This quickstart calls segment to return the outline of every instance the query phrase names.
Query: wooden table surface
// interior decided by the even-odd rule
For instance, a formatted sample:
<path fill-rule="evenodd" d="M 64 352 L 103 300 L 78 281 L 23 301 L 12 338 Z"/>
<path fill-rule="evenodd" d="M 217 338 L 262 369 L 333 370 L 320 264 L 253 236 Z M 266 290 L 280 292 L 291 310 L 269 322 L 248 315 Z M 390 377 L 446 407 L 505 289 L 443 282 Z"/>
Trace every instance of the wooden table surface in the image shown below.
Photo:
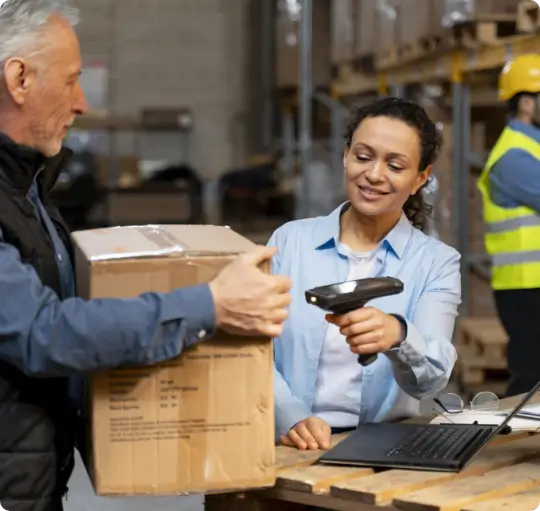
<path fill-rule="evenodd" d="M 340 511 L 504 511 L 536 511 L 540 504 L 540 434 L 521 432 L 499 437 L 490 442 L 468 467 L 459 473 L 449 473 L 395 469 L 375 471 L 369 468 L 339 467 L 316 464 L 321 452 L 300 451 L 282 446 L 276 448 L 277 480 L 274 488 L 246 492 L 207 496 L 205 505 L 206 511 L 297 511 L 316 508 Z M 516 403 L 516 398 L 502 400 L 501 406 L 506 409 Z M 343 439 L 346 435 L 338 435 L 333 438 L 334 445 Z M 529 404 L 540 404 L 540 396 L 536 396 Z M 427 422 L 430 417 L 420 417 L 414 421 Z"/>

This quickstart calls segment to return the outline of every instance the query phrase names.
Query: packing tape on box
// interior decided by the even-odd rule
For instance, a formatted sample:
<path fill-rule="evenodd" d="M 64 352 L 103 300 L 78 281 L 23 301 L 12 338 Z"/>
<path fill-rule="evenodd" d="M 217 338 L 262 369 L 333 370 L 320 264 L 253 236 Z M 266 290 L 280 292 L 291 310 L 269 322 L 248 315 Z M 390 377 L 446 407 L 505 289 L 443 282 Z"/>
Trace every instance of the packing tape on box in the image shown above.
<path fill-rule="evenodd" d="M 133 238 L 127 240 L 123 246 L 122 242 L 122 236 L 115 240 L 114 247 L 112 246 L 105 252 L 88 257 L 91 262 L 96 262 L 116 259 L 120 259 L 144 257 L 153 257 L 181 253 L 186 251 L 190 248 L 174 235 L 165 226 L 151 225 L 139 225 L 126 227 L 122 226 L 109 228 L 107 231 L 128 229 L 133 232 L 135 231 L 149 241 L 155 249 L 149 249 L 147 247 L 139 251 L 128 248 L 133 245 Z"/>
<path fill-rule="evenodd" d="M 146 226 L 136 226 L 135 229 L 147 239 L 164 251 L 171 252 L 169 251 L 181 252 L 185 251 L 188 247 L 172 234 L 164 227 L 160 226 L 148 225 Z"/>

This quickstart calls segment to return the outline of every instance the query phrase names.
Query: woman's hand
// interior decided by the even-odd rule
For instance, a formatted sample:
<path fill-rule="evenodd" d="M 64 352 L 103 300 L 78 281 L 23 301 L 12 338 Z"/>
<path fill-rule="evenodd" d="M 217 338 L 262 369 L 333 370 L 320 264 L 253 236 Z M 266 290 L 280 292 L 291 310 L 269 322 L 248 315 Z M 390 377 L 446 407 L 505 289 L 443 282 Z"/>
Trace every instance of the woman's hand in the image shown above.
<path fill-rule="evenodd" d="M 297 423 L 294 427 L 289 430 L 288 434 L 281 437 L 280 442 L 283 446 L 296 447 L 301 450 L 314 450 L 321 449 L 325 450 L 329 448 L 331 435 L 331 428 L 326 422 L 319 418 L 315 417 L 310 417 Z"/>
<path fill-rule="evenodd" d="M 359 355 L 369 355 L 384 352 L 399 345 L 404 340 L 405 334 L 403 326 L 400 321 L 393 316 L 386 314 L 375 308 L 369 307 L 365 307 L 341 316 L 337 316 L 329 314 L 326 318 L 329 322 L 339 327 L 341 334 L 345 336 L 352 352 Z"/>

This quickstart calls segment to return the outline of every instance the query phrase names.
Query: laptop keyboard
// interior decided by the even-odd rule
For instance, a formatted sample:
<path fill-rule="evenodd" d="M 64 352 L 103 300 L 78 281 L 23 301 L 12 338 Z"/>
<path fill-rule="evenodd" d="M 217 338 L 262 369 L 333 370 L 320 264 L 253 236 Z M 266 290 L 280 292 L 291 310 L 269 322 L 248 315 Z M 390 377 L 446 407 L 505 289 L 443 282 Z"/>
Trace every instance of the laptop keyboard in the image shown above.
<path fill-rule="evenodd" d="M 421 428 L 413 432 L 387 452 L 385 456 L 392 457 L 406 457 L 432 459 L 445 459 L 454 458 L 481 432 L 477 430 L 466 428 L 450 428 L 438 427 L 436 428 Z"/>

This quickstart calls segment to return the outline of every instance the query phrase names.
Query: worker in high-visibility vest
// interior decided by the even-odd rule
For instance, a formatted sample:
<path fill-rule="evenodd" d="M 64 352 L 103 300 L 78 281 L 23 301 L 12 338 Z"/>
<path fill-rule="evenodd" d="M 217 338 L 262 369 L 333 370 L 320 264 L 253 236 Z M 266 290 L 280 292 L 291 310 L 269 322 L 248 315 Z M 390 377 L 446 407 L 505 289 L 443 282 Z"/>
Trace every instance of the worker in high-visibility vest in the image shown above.
<path fill-rule="evenodd" d="M 540 55 L 532 54 L 519 56 L 506 64 L 500 75 L 499 98 L 508 103 L 510 119 L 492 151 L 478 183 L 484 202 L 485 240 L 487 252 L 492 258 L 492 277 L 491 282 L 498 314 L 509 338 L 507 357 L 510 379 L 507 396 L 528 392 L 540 378 Z"/>

